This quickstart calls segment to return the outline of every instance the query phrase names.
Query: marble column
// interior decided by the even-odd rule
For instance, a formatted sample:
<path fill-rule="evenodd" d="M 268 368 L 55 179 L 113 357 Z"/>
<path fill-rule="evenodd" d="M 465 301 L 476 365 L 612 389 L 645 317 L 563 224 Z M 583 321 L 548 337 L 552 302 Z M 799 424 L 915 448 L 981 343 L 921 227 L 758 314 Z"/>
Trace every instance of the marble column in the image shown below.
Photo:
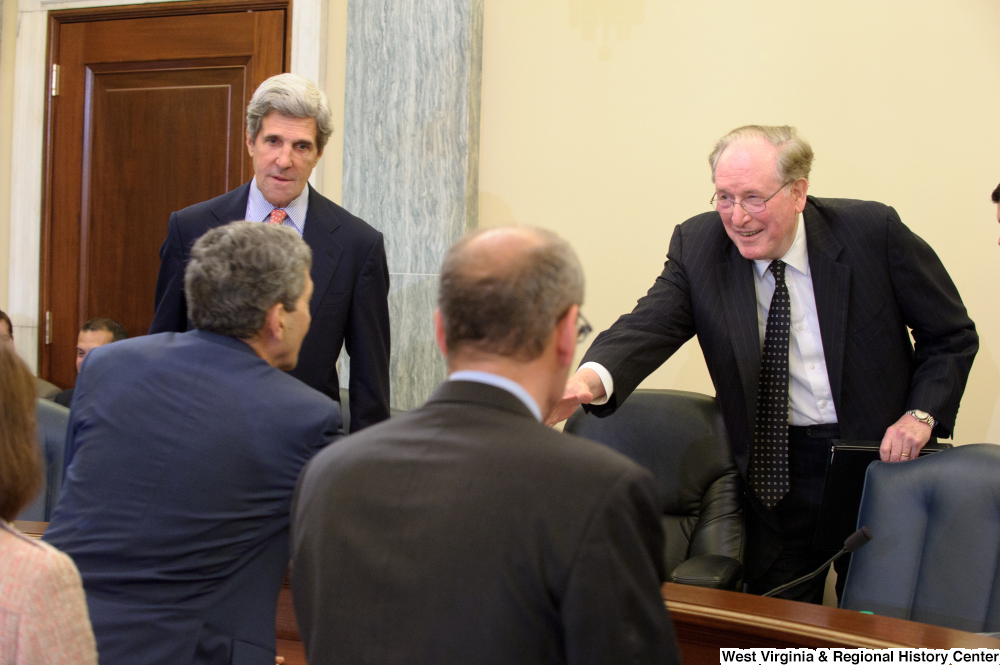
<path fill-rule="evenodd" d="M 352 0 L 348 9 L 343 176 L 343 206 L 384 232 L 391 280 L 389 299 L 392 334 L 392 406 L 408 410 L 421 404 L 446 376 L 446 367 L 434 342 L 433 321 L 440 264 L 446 249 L 468 229 L 478 226 L 478 166 L 483 0 Z M 347 371 L 341 374 L 345 386 Z"/>

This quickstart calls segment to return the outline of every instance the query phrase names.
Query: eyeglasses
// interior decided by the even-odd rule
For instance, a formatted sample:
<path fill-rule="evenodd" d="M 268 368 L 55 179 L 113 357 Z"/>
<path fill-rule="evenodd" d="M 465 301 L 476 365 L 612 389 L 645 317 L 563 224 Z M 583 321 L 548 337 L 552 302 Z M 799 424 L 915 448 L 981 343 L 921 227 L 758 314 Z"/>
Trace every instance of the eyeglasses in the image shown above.
<path fill-rule="evenodd" d="M 771 195 L 766 198 L 755 196 L 749 196 L 738 202 L 732 197 L 726 194 L 720 194 L 717 192 L 712 198 L 710 202 L 716 209 L 719 213 L 727 213 L 733 210 L 737 202 L 748 213 L 758 213 L 763 212 L 766 208 L 766 203 L 776 196 L 782 189 L 793 182 L 794 179 L 785 183 L 776 191 Z"/>
<path fill-rule="evenodd" d="M 582 313 L 578 313 L 578 327 L 576 339 L 577 345 L 582 344 L 588 337 L 593 330 L 592 327 Z"/>

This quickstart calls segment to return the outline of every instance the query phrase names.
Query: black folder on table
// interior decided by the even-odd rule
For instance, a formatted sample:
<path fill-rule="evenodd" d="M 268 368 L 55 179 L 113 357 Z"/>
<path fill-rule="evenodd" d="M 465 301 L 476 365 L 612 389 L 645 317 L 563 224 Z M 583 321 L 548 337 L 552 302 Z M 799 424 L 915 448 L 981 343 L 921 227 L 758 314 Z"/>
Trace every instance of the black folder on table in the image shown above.
<path fill-rule="evenodd" d="M 857 529 L 857 521 L 867 468 L 871 462 L 880 460 L 879 448 L 881 441 L 867 441 L 832 439 L 828 458 L 823 496 L 814 542 L 815 549 L 836 551 L 842 549 L 845 539 Z M 920 456 L 948 449 L 952 445 L 934 442 L 926 445 L 920 452 Z"/>

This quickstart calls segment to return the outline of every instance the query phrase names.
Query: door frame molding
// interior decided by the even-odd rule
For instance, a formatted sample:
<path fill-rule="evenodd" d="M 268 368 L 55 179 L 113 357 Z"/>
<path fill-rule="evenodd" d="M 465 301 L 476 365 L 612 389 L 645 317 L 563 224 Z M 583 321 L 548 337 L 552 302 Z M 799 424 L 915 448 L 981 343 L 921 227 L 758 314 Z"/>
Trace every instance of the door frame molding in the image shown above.
<path fill-rule="evenodd" d="M 49 11 L 150 4 L 175 0 L 19 0 L 14 79 L 13 137 L 12 141 L 8 302 L 8 314 L 12 319 L 18 353 L 35 373 L 38 367 L 40 332 L 40 281 L 43 187 L 43 160 L 46 105 L 49 80 L 47 67 L 50 57 L 48 41 Z M 325 79 L 327 4 L 324 0 L 292 0 L 291 7 L 290 70 L 322 84 Z M 322 182 L 321 174 L 314 172 L 312 180 Z"/>

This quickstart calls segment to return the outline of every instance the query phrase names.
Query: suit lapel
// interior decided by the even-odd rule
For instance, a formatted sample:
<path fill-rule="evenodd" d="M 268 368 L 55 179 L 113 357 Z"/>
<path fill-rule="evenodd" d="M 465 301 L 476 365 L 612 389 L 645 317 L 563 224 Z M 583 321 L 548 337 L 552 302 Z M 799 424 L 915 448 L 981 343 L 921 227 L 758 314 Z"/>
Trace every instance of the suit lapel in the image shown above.
<path fill-rule="evenodd" d="M 753 422 L 756 405 L 760 365 L 760 345 L 757 315 L 757 302 L 754 282 L 752 262 L 742 257 L 733 244 L 728 250 L 728 259 L 716 265 L 716 273 L 726 320 L 744 394 L 746 399 L 750 430 L 753 431 Z"/>
<path fill-rule="evenodd" d="M 311 276 L 314 283 L 314 296 L 310 305 L 311 314 L 315 316 L 319 304 L 322 300 L 322 295 L 327 292 L 343 252 L 343 247 L 335 241 L 335 235 L 340 225 L 336 215 L 326 212 L 327 201 L 309 185 L 309 200 L 303 236 L 303 240 L 309 245 L 313 254 Z"/>
<path fill-rule="evenodd" d="M 234 221 L 246 219 L 247 205 L 250 185 L 249 181 L 242 186 L 221 197 L 216 205 L 211 211 L 216 217 L 218 221 L 218 225 L 226 224 Z"/>
<path fill-rule="evenodd" d="M 844 247 L 833 235 L 825 218 L 810 200 L 805 207 L 804 216 L 809 262 L 828 376 L 835 406 L 840 412 L 843 367 L 850 288 L 851 267 L 836 261 Z"/>

